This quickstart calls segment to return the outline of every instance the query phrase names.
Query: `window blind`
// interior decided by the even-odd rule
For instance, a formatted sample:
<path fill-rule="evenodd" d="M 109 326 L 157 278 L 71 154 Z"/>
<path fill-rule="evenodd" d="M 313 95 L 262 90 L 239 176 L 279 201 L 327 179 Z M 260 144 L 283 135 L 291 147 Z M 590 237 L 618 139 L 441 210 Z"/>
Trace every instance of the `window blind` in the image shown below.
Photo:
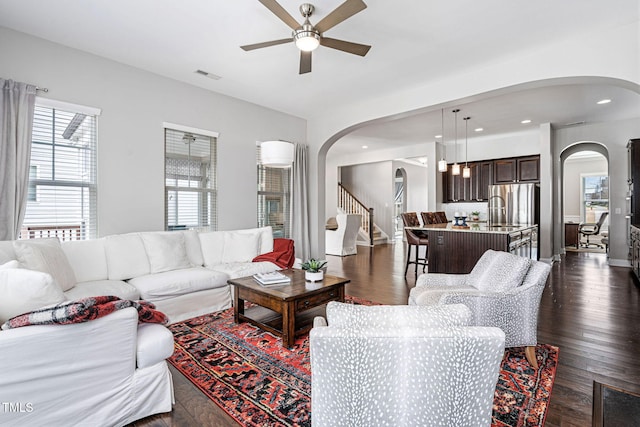
<path fill-rule="evenodd" d="M 97 147 L 96 116 L 78 112 L 62 110 L 36 104 L 33 124 L 28 199 L 20 238 L 58 237 L 62 240 L 75 240 L 95 238 L 97 234 L 97 189 L 96 180 L 97 172 L 96 151 Z"/>
<path fill-rule="evenodd" d="M 210 230 L 217 230 L 217 193 L 216 170 L 216 137 L 165 128 L 165 222 L 167 230 L 187 229 Z"/>
<path fill-rule="evenodd" d="M 291 168 L 273 168 L 262 165 L 260 161 L 260 147 L 258 144 L 257 149 L 257 205 L 258 209 L 257 216 L 258 227 L 271 226 L 273 230 L 274 237 L 281 237 L 290 238 L 291 234 L 290 207 Z"/>

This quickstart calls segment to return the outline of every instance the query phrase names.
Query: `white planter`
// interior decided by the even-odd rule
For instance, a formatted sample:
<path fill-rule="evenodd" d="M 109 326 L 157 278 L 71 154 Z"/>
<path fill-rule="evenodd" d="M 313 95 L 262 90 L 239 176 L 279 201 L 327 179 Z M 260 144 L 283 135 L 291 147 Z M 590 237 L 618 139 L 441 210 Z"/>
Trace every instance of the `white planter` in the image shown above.
<path fill-rule="evenodd" d="M 306 281 L 314 282 L 318 281 L 322 281 L 323 279 L 324 272 L 323 271 L 315 272 L 305 271 L 305 277 Z"/>

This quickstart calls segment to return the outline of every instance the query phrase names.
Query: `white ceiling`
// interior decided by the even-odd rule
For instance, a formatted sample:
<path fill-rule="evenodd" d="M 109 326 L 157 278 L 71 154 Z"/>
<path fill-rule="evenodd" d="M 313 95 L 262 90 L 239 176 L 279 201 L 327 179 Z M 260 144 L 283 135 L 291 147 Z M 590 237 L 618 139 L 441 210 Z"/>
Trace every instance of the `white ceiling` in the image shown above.
<path fill-rule="evenodd" d="M 365 0 L 368 8 L 328 31 L 325 36 L 373 45 L 365 58 L 322 47 L 313 52 L 313 72 L 303 75 L 298 74 L 299 53 L 292 43 L 246 52 L 238 46 L 289 37 L 291 30 L 257 0 L 122 0 L 96 1 L 74 0 L 1 0 L 0 5 L 0 25 L 85 51 L 158 74 L 304 118 L 311 118 L 316 111 L 424 84 L 446 76 L 463 67 L 471 68 L 497 62 L 514 55 L 591 31 L 637 22 L 640 14 L 638 0 L 545 0 L 533 1 L 485 0 L 481 2 L 472 0 L 445 1 L 439 0 Z M 590 122 L 640 116 L 640 95 L 627 90 L 610 86 L 573 85 L 552 87 L 484 98 L 460 105 L 461 115 L 471 115 L 474 127 L 483 126 L 486 133 L 511 132 L 522 128 L 521 119 L 532 119 L 531 127 L 547 121 L 559 125 L 582 121 Z M 440 109 L 392 123 L 374 125 L 361 129 L 334 145 L 335 149 L 353 150 L 365 138 L 371 144 L 411 144 L 433 138 L 440 130 Z M 310 22 L 317 22 L 340 4 L 343 0 L 323 0 L 314 3 L 316 10 Z M 302 0 L 280 0 L 280 4 L 294 17 L 302 21 L 298 8 Z M 199 69 L 221 76 L 219 81 L 194 73 Z M 604 106 L 596 105 L 595 101 L 607 97 L 614 101 Z"/>

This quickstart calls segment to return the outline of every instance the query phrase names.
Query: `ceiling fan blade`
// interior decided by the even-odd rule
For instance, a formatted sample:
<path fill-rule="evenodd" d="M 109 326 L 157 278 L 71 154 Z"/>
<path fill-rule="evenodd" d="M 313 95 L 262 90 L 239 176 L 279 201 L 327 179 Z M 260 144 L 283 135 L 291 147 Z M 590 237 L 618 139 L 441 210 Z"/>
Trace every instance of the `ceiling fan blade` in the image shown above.
<path fill-rule="evenodd" d="M 355 43 L 337 39 L 322 37 L 319 43 L 324 46 L 364 57 L 368 52 L 371 46 L 362 44 Z"/>
<path fill-rule="evenodd" d="M 316 30 L 322 33 L 326 31 L 368 7 L 362 0 L 347 0 L 339 6 L 315 25 Z"/>
<path fill-rule="evenodd" d="M 300 61 L 300 65 L 299 74 L 303 74 L 311 72 L 312 55 L 312 51 L 301 51 Z"/>
<path fill-rule="evenodd" d="M 279 18 L 293 30 L 297 29 L 300 25 L 277 1 L 273 0 L 257 0 L 261 3 L 266 7 L 274 14 Z"/>
<path fill-rule="evenodd" d="M 272 46 L 286 43 L 294 41 L 291 37 L 286 39 L 282 39 L 265 42 L 248 45 L 240 46 L 243 50 L 248 51 Z"/>

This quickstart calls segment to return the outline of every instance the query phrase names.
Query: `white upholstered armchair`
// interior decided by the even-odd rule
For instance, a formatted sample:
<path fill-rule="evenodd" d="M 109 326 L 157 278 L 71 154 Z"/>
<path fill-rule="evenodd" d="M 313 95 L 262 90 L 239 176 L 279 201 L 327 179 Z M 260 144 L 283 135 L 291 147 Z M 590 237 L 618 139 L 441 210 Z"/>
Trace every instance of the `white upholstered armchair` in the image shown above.
<path fill-rule="evenodd" d="M 405 426 L 490 426 L 493 400 L 504 348 L 504 334 L 499 328 L 467 326 L 471 318 L 471 311 L 463 305 L 415 306 L 367 306 L 330 302 L 327 306 L 327 319 L 316 318 L 310 337 L 312 384 L 312 423 L 313 427 Z"/>
<path fill-rule="evenodd" d="M 336 214 L 337 229 L 333 230 L 326 229 L 325 234 L 325 254 L 343 256 L 357 254 L 357 249 L 356 240 L 361 224 L 361 215 L 357 214 Z"/>
<path fill-rule="evenodd" d="M 544 288 L 551 269 L 550 265 L 504 252 L 488 250 L 483 255 L 469 274 L 439 274 L 429 273 L 419 276 L 415 287 L 411 291 L 409 297 L 409 305 L 463 304 L 471 309 L 472 317 L 471 324 L 479 326 L 495 326 L 503 330 L 506 336 L 505 347 L 525 347 L 526 358 L 534 368 L 538 367 L 535 355 L 535 347 L 537 343 L 537 325 L 539 305 Z"/>

